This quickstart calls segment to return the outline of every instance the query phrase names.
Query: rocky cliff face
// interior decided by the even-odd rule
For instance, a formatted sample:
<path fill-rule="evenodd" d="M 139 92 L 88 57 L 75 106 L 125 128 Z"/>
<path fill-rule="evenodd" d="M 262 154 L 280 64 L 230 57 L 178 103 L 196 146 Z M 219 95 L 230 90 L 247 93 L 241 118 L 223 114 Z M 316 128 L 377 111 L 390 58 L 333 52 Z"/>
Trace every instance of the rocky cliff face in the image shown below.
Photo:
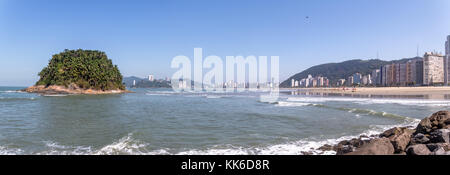
<path fill-rule="evenodd" d="M 328 148 L 336 151 L 338 155 L 395 155 L 393 154 L 402 155 L 450 155 L 450 116 L 448 111 L 440 111 L 422 120 L 415 129 L 404 127 L 401 128 L 397 127 L 386 131 L 374 138 L 367 138 L 361 137 L 361 138 L 343 141 L 336 145 Z"/>

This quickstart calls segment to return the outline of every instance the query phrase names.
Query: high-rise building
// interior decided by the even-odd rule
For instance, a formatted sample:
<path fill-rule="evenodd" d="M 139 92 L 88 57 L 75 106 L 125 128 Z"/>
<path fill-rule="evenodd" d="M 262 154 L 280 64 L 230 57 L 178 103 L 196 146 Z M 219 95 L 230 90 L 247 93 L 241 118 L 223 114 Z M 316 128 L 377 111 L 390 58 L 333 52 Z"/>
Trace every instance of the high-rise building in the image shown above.
<path fill-rule="evenodd" d="M 444 58 L 442 55 L 435 53 L 431 52 L 427 52 L 424 56 L 423 61 L 423 80 L 425 85 L 431 85 L 444 83 Z"/>
<path fill-rule="evenodd" d="M 149 75 L 148 78 L 149 81 L 154 81 L 154 76 L 153 75 Z"/>
<path fill-rule="evenodd" d="M 364 85 L 368 85 L 372 84 L 371 74 L 367 74 L 369 75 L 364 75 L 362 78 L 362 80 L 361 84 Z"/>
<path fill-rule="evenodd" d="M 449 56 L 450 54 L 450 34 L 448 37 L 447 35 L 446 47 L 446 51 L 445 52 L 446 56 Z"/>
<path fill-rule="evenodd" d="M 398 67 L 398 77 L 397 81 L 398 85 L 405 86 L 407 81 L 406 82 L 407 78 L 407 64 L 405 63 L 399 63 L 397 69 Z"/>
<path fill-rule="evenodd" d="M 382 86 L 392 86 L 394 83 L 395 77 L 394 64 L 390 64 L 392 65 L 386 65 L 382 67 Z"/>
<path fill-rule="evenodd" d="M 356 84 L 361 84 L 362 82 L 361 83 L 362 79 L 362 75 L 359 73 L 355 73 L 353 76 L 353 83 Z"/>
<path fill-rule="evenodd" d="M 372 83 L 370 84 L 377 85 L 381 84 L 380 79 L 381 81 L 380 77 L 381 79 L 380 69 L 376 69 L 372 71 L 371 77 L 371 81 Z"/>
<path fill-rule="evenodd" d="M 380 69 L 380 86 L 386 86 L 386 66 L 381 66 Z"/>
<path fill-rule="evenodd" d="M 354 80 L 353 76 L 349 76 L 347 80 L 347 85 L 349 86 L 353 86 L 354 82 Z"/>
<path fill-rule="evenodd" d="M 338 88 L 340 86 L 345 86 L 345 84 L 346 80 L 344 79 L 339 79 L 337 83 Z"/>
<path fill-rule="evenodd" d="M 447 85 L 450 83 L 450 52 L 450 35 L 448 36 L 447 37 L 447 41 L 445 43 L 445 49 L 444 66 L 444 84 Z"/>
<path fill-rule="evenodd" d="M 311 87 L 317 87 L 318 85 L 318 80 L 316 79 L 312 79 L 312 82 L 311 85 L 312 83 Z"/>
<path fill-rule="evenodd" d="M 295 87 L 295 80 L 293 78 L 291 81 L 291 87 Z"/>
<path fill-rule="evenodd" d="M 423 70 L 424 70 L 423 66 L 424 64 L 423 59 L 422 59 L 415 61 L 416 71 L 416 76 L 415 81 L 416 79 L 415 85 L 423 85 L 423 76 L 424 78 L 423 73 L 424 75 Z"/>
<path fill-rule="evenodd" d="M 415 85 L 417 83 L 416 76 L 416 64 L 417 60 L 411 60 L 406 63 L 406 72 L 407 70 L 406 77 L 406 85 Z"/>

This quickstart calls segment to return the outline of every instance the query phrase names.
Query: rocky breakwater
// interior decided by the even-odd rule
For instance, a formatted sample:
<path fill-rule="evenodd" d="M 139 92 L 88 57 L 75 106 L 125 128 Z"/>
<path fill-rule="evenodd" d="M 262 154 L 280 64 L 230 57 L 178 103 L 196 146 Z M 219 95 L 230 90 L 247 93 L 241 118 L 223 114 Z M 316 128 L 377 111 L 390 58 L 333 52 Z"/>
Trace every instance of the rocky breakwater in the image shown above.
<path fill-rule="evenodd" d="M 450 113 L 447 111 L 440 111 L 424 119 L 419 123 L 417 127 L 398 127 L 390 129 L 377 136 L 354 138 L 356 139 L 342 141 L 338 144 L 334 146 L 325 146 L 321 149 L 328 149 L 336 151 L 337 155 L 450 155 Z"/>

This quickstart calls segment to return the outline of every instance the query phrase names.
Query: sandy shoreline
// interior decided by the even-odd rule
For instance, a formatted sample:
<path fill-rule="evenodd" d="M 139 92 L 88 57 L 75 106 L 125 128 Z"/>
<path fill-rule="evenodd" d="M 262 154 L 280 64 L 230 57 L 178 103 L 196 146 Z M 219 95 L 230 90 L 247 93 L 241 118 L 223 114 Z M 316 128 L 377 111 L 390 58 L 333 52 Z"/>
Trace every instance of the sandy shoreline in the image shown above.
<path fill-rule="evenodd" d="M 352 88 L 345 88 L 345 90 L 342 88 L 284 88 L 280 90 L 286 90 L 297 91 L 303 93 L 331 94 L 352 95 L 387 95 L 410 96 L 426 96 L 432 99 L 442 99 L 447 97 L 445 96 L 450 96 L 450 87 L 358 87 L 354 89 Z"/>

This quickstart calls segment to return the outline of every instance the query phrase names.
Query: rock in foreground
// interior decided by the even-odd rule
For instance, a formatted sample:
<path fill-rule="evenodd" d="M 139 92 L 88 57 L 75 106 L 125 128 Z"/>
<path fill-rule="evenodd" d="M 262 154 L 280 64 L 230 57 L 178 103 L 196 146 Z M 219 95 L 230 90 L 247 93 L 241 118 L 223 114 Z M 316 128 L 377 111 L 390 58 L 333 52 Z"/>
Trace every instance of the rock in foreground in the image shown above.
<path fill-rule="evenodd" d="M 354 139 L 341 142 L 332 148 L 337 152 L 338 155 L 414 155 L 450 155 L 450 116 L 448 111 L 439 111 L 431 116 L 423 119 L 415 129 L 411 129 L 407 127 L 398 127 L 387 130 L 375 138 L 368 140 L 364 138 Z"/>

